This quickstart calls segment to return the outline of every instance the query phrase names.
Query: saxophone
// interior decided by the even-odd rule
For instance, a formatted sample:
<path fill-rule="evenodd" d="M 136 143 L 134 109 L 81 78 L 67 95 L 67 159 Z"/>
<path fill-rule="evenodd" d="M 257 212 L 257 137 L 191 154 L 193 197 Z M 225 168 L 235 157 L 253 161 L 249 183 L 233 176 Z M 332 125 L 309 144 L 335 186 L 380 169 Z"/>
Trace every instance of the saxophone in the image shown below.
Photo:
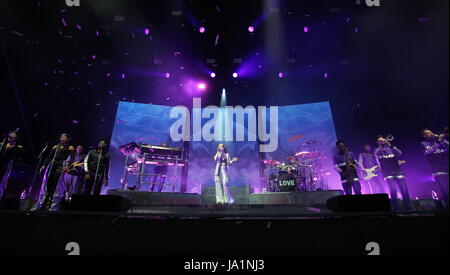
<path fill-rule="evenodd" d="M 354 160 L 351 160 L 347 149 L 346 154 L 346 167 L 349 169 L 354 170 L 356 169 L 356 165 Z"/>

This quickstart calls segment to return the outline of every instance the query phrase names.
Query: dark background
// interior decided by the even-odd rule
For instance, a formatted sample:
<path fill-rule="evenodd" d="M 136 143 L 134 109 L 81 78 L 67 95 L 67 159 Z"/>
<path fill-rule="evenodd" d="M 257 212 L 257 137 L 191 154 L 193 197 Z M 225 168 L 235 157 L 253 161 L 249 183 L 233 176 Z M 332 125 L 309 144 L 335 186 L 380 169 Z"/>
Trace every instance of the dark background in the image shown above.
<path fill-rule="evenodd" d="M 331 0 L 285 1 L 239 0 L 205 1 L 81 0 L 81 7 L 68 8 L 63 0 L 32 1 L 0 0 L 0 42 L 3 46 L 0 56 L 0 86 L 1 134 L 20 127 L 22 140 L 32 160 L 46 142 L 55 142 L 60 132 L 71 132 L 75 144 L 93 145 L 101 137 L 110 138 L 117 104 L 121 100 L 167 105 L 190 105 L 193 99 L 185 94 L 179 85 L 185 76 L 207 80 L 210 89 L 202 98 L 204 104 L 219 105 L 221 88 L 228 89 L 228 105 L 289 105 L 325 101 L 331 101 L 338 138 L 345 140 L 357 154 L 364 143 L 374 144 L 377 134 L 395 135 L 395 141 L 420 170 L 427 164 L 421 156 L 420 131 L 427 126 L 440 133 L 448 123 L 448 58 L 448 0 L 409 0 L 381 1 L 381 7 L 367 7 L 364 2 Z M 240 65 L 233 62 L 234 58 L 241 58 L 245 62 L 255 56 L 262 67 L 249 76 L 235 80 L 230 76 Z M 246 30 L 264 13 L 268 13 L 252 35 Z M 219 75 L 211 80 L 207 74 L 208 68 Z M 183 16 L 171 16 L 173 10 L 183 10 Z M 208 28 L 205 34 L 198 33 L 199 24 Z M 281 71 L 285 72 L 286 78 L 278 79 L 276 75 Z M 216 65 L 207 64 L 205 59 L 216 59 Z M 171 73 L 170 80 L 160 76 L 167 72 Z M 287 58 L 295 58 L 295 64 L 286 63 Z M 116 21 L 114 16 L 123 16 L 125 21 Z M 150 36 L 144 35 L 144 28 L 150 28 Z M 268 12 L 270 7 L 278 8 L 278 12 Z M 155 64 L 154 59 L 161 59 L 163 64 Z M 309 29 L 308 34 L 302 30 L 306 25 Z M 62 17 L 68 24 L 63 26 Z"/>

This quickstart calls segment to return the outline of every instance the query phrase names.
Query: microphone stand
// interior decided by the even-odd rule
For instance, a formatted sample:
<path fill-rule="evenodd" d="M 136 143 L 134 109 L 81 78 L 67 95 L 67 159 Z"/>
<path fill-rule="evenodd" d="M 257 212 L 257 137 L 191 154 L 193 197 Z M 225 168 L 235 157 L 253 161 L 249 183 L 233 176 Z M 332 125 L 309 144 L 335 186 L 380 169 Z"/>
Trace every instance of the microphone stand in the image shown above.
<path fill-rule="evenodd" d="M 4 146 L 5 148 L 5 142 L 6 144 L 7 137 L 4 137 L 2 144 L 0 148 L 0 154 L 3 149 Z"/>
<path fill-rule="evenodd" d="M 47 184 L 48 182 L 48 176 L 50 176 L 53 168 L 54 166 L 54 164 L 56 157 L 58 154 L 60 150 L 60 145 L 63 145 L 60 143 L 58 143 L 56 149 L 55 153 L 51 162 L 50 167 L 48 170 L 46 180 L 44 184 Z M 51 201 L 49 201 L 50 205 L 50 209 L 51 208 L 51 204 L 53 201 L 53 196 Z M 45 202 L 45 197 L 44 200 Z"/>
<path fill-rule="evenodd" d="M 94 182 L 93 188 L 94 186 L 94 190 L 95 192 L 95 187 L 98 175 L 99 168 L 100 162 L 102 155 L 103 149 L 101 149 L 97 165 L 95 177 Z M 102 183 L 101 183 L 102 185 L 104 184 Z"/>
<path fill-rule="evenodd" d="M 32 182 L 29 188 L 26 192 L 26 198 L 29 199 L 33 188 L 35 186 L 37 178 L 38 178 L 40 168 L 42 161 L 43 155 L 47 149 L 49 144 L 47 143 L 46 142 L 45 146 L 37 158 L 38 160 Z"/>

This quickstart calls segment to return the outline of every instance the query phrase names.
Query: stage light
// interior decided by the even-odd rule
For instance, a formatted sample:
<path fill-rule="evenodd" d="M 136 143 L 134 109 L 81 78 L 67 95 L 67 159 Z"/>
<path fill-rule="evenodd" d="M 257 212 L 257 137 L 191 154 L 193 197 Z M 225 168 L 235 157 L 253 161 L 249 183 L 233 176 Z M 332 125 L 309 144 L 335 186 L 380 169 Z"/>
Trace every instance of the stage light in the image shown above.
<path fill-rule="evenodd" d="M 256 30 L 255 29 L 253 26 L 249 26 L 248 29 L 249 32 L 252 33 Z"/>
<path fill-rule="evenodd" d="M 211 71 L 210 76 L 211 78 L 215 78 L 216 77 L 216 73 L 212 72 Z"/>
<path fill-rule="evenodd" d="M 204 83 L 199 83 L 197 86 L 198 89 L 202 91 L 206 90 L 206 84 Z"/>
<path fill-rule="evenodd" d="M 304 28 L 304 32 L 307 33 L 309 32 L 309 29 L 306 25 Z"/>
<path fill-rule="evenodd" d="M 232 77 L 233 75 L 233 78 L 237 78 L 238 77 L 238 73 L 234 72 L 236 73 L 233 73 Z"/>
<path fill-rule="evenodd" d="M 147 27 L 144 32 L 146 34 L 144 35 L 149 35 L 150 33 L 150 31 Z"/>
<path fill-rule="evenodd" d="M 206 32 L 206 28 L 204 27 L 200 27 L 199 30 L 200 33 L 205 33 Z"/>
<path fill-rule="evenodd" d="M 165 78 L 170 78 L 171 74 L 170 76 L 170 73 L 166 73 L 165 76 Z"/>
<path fill-rule="evenodd" d="M 279 79 L 280 78 L 284 78 L 284 74 L 285 73 L 281 72 L 279 73 L 278 74 Z"/>

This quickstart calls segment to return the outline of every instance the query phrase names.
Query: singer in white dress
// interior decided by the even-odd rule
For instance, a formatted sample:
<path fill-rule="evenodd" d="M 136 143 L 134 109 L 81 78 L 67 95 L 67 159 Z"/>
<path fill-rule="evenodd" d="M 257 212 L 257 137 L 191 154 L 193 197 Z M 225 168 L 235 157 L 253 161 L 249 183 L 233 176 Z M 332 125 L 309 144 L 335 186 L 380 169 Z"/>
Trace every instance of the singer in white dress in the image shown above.
<path fill-rule="evenodd" d="M 217 149 L 217 153 L 214 157 L 214 161 L 216 162 L 215 174 L 214 175 L 216 190 L 216 200 L 217 204 L 230 204 L 234 203 L 234 199 L 231 196 L 228 189 L 229 178 L 228 175 L 228 167 L 238 160 L 237 158 L 231 159 L 224 144 L 220 144 Z"/>

